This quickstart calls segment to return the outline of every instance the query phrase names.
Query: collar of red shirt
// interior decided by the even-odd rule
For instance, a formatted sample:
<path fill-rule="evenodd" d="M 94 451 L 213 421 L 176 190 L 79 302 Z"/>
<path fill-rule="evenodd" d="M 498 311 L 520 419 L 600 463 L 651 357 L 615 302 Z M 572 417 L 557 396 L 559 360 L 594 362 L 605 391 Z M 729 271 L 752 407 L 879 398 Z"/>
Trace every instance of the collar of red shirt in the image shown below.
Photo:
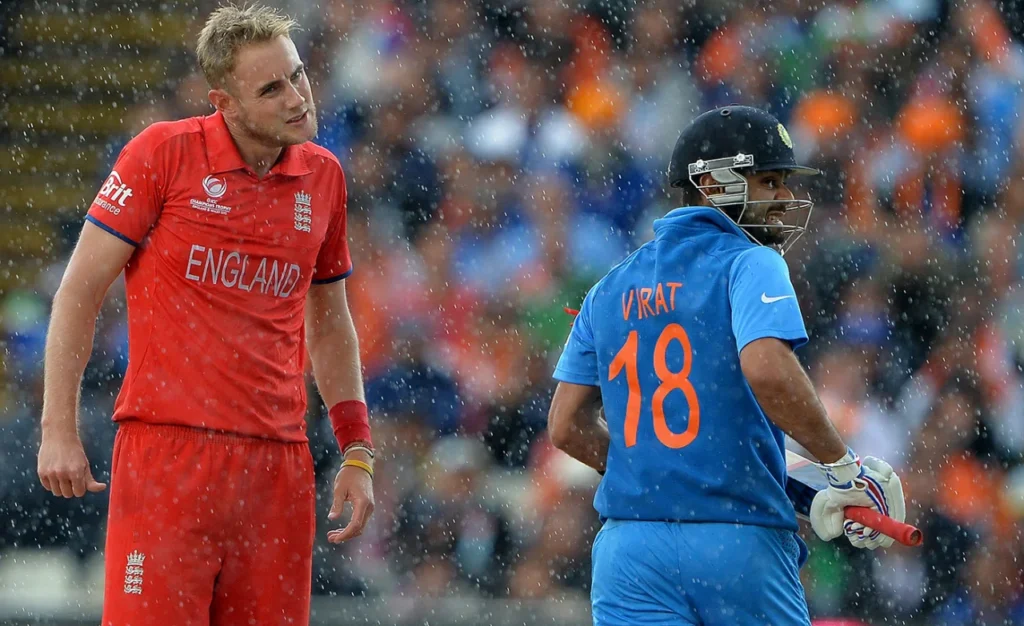
<path fill-rule="evenodd" d="M 240 169 L 251 170 L 241 156 L 221 112 L 217 112 L 202 119 L 207 157 L 213 174 L 228 172 Z M 303 145 L 292 145 L 284 148 L 282 156 L 270 170 L 269 175 L 280 174 L 288 176 L 303 176 L 312 173 L 306 162 Z"/>

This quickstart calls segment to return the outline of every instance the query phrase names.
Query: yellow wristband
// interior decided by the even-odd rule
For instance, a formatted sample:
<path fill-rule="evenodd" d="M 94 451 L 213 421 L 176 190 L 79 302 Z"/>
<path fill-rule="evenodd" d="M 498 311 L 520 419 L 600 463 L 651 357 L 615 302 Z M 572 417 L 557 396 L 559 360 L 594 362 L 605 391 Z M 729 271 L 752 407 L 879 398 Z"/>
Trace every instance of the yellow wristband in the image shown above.
<path fill-rule="evenodd" d="M 370 476 L 372 478 L 374 474 L 373 469 L 369 464 L 359 460 L 355 459 L 347 459 L 342 463 L 342 467 L 353 466 L 361 469 L 367 472 Z"/>

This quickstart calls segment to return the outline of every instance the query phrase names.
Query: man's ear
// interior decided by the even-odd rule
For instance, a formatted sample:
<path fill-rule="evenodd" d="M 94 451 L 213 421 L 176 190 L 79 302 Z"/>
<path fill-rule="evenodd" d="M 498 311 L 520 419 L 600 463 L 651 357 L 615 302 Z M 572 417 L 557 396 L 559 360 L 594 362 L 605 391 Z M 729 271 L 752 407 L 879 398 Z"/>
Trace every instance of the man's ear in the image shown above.
<path fill-rule="evenodd" d="M 721 184 L 714 180 L 713 176 L 709 173 L 703 173 L 698 181 L 703 190 L 704 193 L 709 196 L 724 193 L 725 190 Z"/>
<path fill-rule="evenodd" d="M 223 88 L 217 88 L 209 90 L 208 94 L 209 100 L 215 109 L 223 113 L 232 110 L 234 105 L 234 101 L 231 95 Z"/>

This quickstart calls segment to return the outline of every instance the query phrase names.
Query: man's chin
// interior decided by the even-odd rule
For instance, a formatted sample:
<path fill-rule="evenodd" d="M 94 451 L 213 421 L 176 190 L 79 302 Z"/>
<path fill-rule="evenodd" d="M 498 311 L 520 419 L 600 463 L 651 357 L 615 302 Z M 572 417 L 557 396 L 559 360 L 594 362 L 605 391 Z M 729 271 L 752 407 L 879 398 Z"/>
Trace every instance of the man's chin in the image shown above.
<path fill-rule="evenodd" d="M 280 134 L 281 143 L 285 146 L 302 144 L 312 140 L 317 135 L 317 128 L 315 120 L 308 120 L 305 124 L 300 127 L 286 127 L 285 131 Z"/>
<path fill-rule="evenodd" d="M 743 226 L 747 233 L 759 243 L 766 246 L 781 246 L 786 240 L 789 232 L 784 229 L 774 228 L 769 228 L 761 226 Z"/>

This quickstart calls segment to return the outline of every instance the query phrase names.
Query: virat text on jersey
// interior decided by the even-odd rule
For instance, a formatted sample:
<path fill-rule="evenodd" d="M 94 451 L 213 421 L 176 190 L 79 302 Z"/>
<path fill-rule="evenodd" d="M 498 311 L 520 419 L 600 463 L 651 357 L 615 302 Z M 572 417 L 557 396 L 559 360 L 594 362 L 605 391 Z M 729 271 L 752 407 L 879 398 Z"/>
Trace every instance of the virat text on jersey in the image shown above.
<path fill-rule="evenodd" d="M 676 290 L 683 285 L 679 282 L 657 282 L 655 288 L 630 288 L 622 297 L 623 320 L 628 321 L 634 309 L 634 299 L 637 303 L 635 312 L 637 319 L 643 319 L 676 310 Z M 666 287 L 670 298 L 666 301 L 665 295 Z M 651 306 L 652 294 L 654 302 Z"/>

